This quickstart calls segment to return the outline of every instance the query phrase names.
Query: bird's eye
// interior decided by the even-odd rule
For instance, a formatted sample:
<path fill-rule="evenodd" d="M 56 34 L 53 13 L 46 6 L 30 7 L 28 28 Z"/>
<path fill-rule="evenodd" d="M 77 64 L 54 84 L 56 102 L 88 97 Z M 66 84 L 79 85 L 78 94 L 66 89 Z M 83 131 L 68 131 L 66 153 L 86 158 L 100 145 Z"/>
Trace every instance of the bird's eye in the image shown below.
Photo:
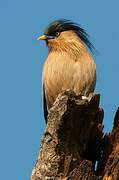
<path fill-rule="evenodd" d="M 55 37 L 58 37 L 60 34 L 60 32 L 56 32 L 55 35 Z"/>

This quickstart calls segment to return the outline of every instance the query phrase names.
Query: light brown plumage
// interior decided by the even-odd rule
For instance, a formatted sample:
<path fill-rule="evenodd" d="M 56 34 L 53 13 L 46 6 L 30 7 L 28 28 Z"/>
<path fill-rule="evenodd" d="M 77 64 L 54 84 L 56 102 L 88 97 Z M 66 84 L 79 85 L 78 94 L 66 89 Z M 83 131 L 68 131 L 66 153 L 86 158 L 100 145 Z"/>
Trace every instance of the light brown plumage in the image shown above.
<path fill-rule="evenodd" d="M 53 103 L 58 95 L 61 91 L 69 89 L 74 91 L 77 94 L 81 94 L 87 96 L 89 95 L 89 93 L 94 91 L 95 84 L 96 78 L 96 67 L 94 62 L 91 56 L 88 52 L 87 50 L 78 37 L 77 38 L 73 31 L 66 31 L 61 33 L 60 37 L 55 40 L 49 40 L 49 44 L 48 45 L 50 49 L 48 56 L 44 64 L 43 69 L 43 81 L 46 98 L 48 109 L 52 107 Z"/>
<path fill-rule="evenodd" d="M 47 107 L 48 109 L 51 108 L 59 93 L 63 91 L 68 89 L 73 90 L 76 94 L 80 94 L 86 96 L 87 96 L 92 92 L 94 91 L 96 80 L 96 66 L 93 59 L 88 51 L 88 50 L 82 41 L 73 30 L 69 30 L 68 31 L 60 32 L 60 35 L 56 38 L 47 40 L 47 44 L 49 49 L 49 52 L 44 64 L 43 69 L 43 74 L 42 74 L 44 89 Z"/>

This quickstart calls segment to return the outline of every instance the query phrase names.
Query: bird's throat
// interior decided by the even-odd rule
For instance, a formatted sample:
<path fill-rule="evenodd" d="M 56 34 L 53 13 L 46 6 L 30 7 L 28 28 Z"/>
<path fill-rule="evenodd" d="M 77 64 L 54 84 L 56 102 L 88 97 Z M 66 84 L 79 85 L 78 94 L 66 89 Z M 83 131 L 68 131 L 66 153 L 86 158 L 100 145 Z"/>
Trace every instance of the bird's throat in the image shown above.
<path fill-rule="evenodd" d="M 78 59 L 79 57 L 84 56 L 87 54 L 89 54 L 86 47 L 84 47 L 86 46 L 82 44 L 84 43 L 78 42 L 75 41 L 74 43 L 73 41 L 69 43 L 67 42 L 60 43 L 58 42 L 52 42 L 48 43 L 49 53 L 54 52 L 54 51 L 60 53 L 64 54 L 65 53 L 69 56 L 75 58 L 73 59 Z"/>

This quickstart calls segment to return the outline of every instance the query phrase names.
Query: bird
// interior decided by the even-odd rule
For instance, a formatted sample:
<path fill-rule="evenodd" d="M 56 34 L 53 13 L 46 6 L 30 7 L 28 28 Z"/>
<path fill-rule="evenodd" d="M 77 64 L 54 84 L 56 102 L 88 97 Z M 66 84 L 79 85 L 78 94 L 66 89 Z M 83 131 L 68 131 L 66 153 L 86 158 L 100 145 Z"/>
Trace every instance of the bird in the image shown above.
<path fill-rule="evenodd" d="M 92 43 L 90 42 L 88 33 L 78 24 L 73 22 L 73 21 L 65 19 L 60 19 L 54 21 L 49 24 L 45 30 L 43 35 L 42 36 L 38 36 L 37 40 L 44 40 L 46 43 L 47 48 L 48 46 L 48 54 L 46 59 L 43 65 L 42 75 L 43 93 L 44 113 L 46 124 L 47 122 L 47 117 L 49 109 L 52 107 L 58 95 L 62 92 L 69 89 L 76 93 L 76 95 L 81 95 L 85 97 L 88 97 L 90 93 L 93 93 L 95 89 L 96 81 L 96 65 L 92 56 L 92 51 L 95 49 Z"/>

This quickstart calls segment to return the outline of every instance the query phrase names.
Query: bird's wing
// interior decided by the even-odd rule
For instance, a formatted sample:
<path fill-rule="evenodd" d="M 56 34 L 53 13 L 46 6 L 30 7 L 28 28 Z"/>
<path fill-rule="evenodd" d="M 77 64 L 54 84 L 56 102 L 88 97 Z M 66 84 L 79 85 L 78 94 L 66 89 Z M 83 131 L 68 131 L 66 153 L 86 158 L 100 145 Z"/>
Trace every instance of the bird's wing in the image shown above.
<path fill-rule="evenodd" d="M 47 123 L 47 119 L 48 111 L 47 107 L 46 98 L 44 87 L 44 84 L 43 87 L 43 102 L 44 114 L 46 125 Z"/>

